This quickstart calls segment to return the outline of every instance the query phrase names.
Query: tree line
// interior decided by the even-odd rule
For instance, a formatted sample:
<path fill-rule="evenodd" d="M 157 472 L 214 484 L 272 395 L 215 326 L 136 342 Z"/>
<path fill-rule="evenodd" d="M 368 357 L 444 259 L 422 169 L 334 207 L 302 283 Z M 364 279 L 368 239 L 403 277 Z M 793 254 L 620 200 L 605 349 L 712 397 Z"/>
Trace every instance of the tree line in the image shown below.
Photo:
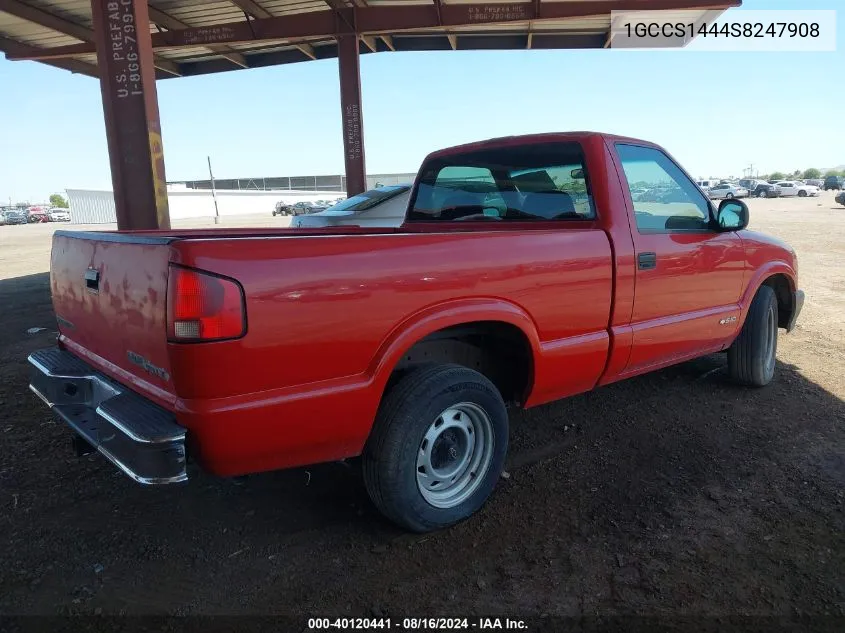
<path fill-rule="evenodd" d="M 823 175 L 820 169 L 813 168 L 809 168 L 802 171 L 800 169 L 790 173 L 779 172 L 779 171 L 760 177 L 770 180 L 785 180 L 789 178 L 800 179 L 818 179 L 824 177 L 834 176 L 845 177 L 845 170 L 827 170 Z"/>

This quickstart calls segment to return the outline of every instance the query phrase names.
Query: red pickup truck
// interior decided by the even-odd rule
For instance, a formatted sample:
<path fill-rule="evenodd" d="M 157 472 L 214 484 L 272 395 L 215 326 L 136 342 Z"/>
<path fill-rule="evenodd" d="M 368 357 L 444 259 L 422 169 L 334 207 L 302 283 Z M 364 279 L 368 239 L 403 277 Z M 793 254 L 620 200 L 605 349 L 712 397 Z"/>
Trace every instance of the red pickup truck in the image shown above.
<path fill-rule="evenodd" d="M 563 133 L 498 139 L 437 151 L 425 159 L 411 194 L 405 222 L 400 228 L 238 229 L 54 233 L 50 284 L 60 332 L 58 347 L 31 354 L 31 389 L 74 429 L 78 449 L 100 452 L 139 483 L 162 484 L 187 480 L 186 457 L 217 475 L 238 475 L 360 456 L 366 486 L 378 510 L 398 524 L 414 531 L 438 529 L 464 519 L 481 507 L 499 479 L 508 449 L 508 404 L 531 407 L 707 354 L 726 350 L 729 375 L 742 384 L 761 387 L 773 380 L 778 329 L 792 330 L 805 298 L 797 286 L 795 252 L 777 239 L 747 230 L 748 210 L 744 202 L 725 199 L 717 209 L 666 151 L 645 141 L 596 133 Z"/>

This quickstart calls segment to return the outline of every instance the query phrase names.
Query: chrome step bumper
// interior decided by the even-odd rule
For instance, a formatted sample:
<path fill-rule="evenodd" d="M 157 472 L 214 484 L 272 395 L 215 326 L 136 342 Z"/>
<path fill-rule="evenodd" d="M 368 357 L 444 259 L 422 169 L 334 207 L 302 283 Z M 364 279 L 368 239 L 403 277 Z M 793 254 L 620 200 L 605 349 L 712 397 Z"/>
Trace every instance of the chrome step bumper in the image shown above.
<path fill-rule="evenodd" d="M 68 352 L 56 347 L 35 352 L 27 358 L 31 366 L 30 389 L 79 435 L 88 444 L 101 453 L 135 481 L 147 485 L 175 483 L 187 480 L 185 452 L 186 429 L 177 424 L 172 414 L 108 378 Z"/>

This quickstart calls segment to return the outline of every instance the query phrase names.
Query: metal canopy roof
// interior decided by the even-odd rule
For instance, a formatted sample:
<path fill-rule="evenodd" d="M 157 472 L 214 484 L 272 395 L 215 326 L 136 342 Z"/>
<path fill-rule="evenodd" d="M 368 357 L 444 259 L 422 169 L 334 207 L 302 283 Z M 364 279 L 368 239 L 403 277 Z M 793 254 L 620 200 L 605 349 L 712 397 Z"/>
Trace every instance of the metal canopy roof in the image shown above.
<path fill-rule="evenodd" d="M 531 0 L 527 1 L 489 0 L 481 4 L 476 0 L 150 0 L 149 13 L 158 79 L 337 57 L 336 36 L 357 33 L 361 53 L 399 51 L 507 49 L 570 49 L 607 47 L 613 10 L 652 10 L 695 11 L 674 16 L 695 20 L 707 10 L 720 10 L 739 5 L 741 0 Z M 32 59 L 86 75 L 97 76 L 91 4 L 89 0 L 0 0 L 0 50 L 10 59 Z"/>

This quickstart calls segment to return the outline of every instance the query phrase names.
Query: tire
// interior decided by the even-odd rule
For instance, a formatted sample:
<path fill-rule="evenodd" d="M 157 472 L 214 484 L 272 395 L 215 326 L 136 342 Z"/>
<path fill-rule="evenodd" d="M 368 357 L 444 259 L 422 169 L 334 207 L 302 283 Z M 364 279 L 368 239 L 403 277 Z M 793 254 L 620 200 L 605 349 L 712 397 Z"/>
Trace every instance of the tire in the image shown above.
<path fill-rule="evenodd" d="M 738 384 L 760 387 L 768 385 L 774 376 L 776 361 L 778 326 L 778 306 L 775 294 L 772 288 L 764 285 L 760 287 L 752 302 L 745 322 L 738 337 L 728 349 L 728 368 L 731 379 Z"/>
<path fill-rule="evenodd" d="M 807 192 L 803 190 L 799 190 L 798 194 L 798 197 L 807 197 Z"/>
<path fill-rule="evenodd" d="M 768 196 L 767 192 L 765 190 L 761 190 L 757 195 L 758 198 L 767 198 Z"/>
<path fill-rule="evenodd" d="M 731 192 L 727 192 L 725 195 L 725 199 L 732 199 L 734 198 L 734 194 Z"/>
<path fill-rule="evenodd" d="M 383 399 L 362 458 L 364 482 L 372 501 L 382 514 L 401 527 L 420 533 L 449 527 L 469 517 L 482 507 L 492 492 L 501 474 L 508 447 L 508 416 L 501 394 L 485 376 L 459 364 L 426 365 L 407 374 L 391 387 Z M 452 479 L 444 484 L 438 477 Z"/>

